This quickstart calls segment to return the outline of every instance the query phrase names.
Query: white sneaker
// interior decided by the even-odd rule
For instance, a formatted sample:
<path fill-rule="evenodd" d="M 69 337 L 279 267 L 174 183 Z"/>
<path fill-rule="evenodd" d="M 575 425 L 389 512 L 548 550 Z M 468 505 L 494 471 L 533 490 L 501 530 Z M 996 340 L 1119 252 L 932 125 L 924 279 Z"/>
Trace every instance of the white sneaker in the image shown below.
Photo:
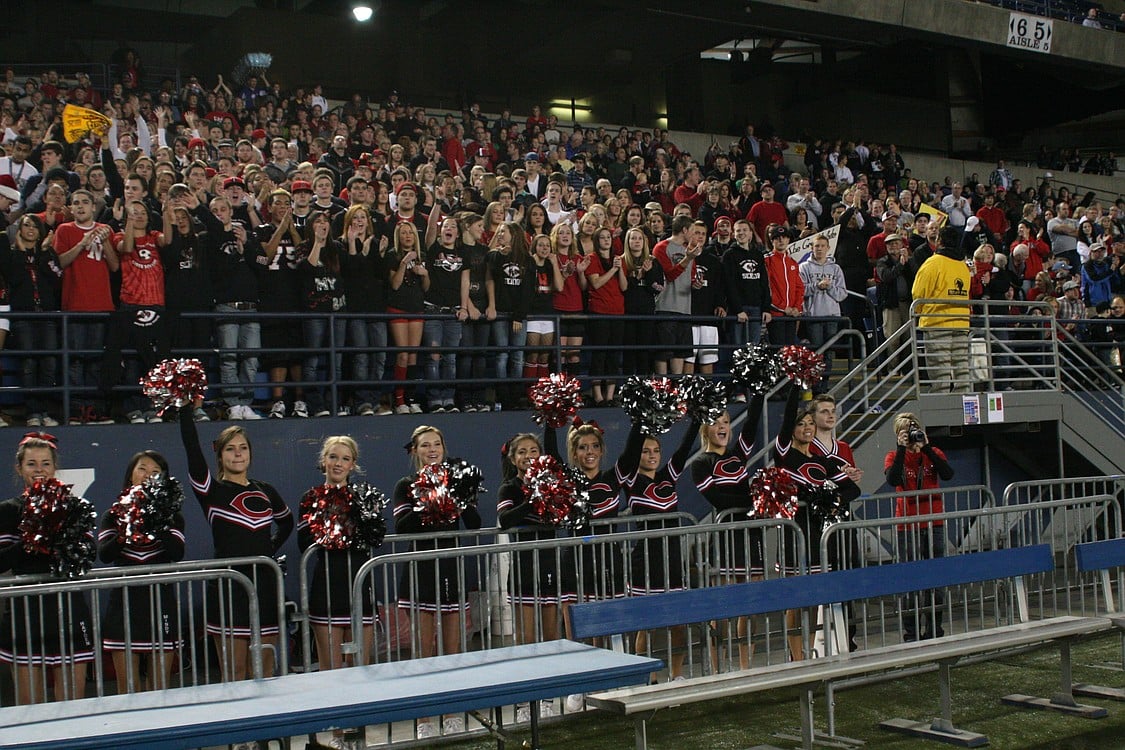
<path fill-rule="evenodd" d="M 417 724 L 416 735 L 418 739 L 432 738 L 438 736 L 438 730 L 436 725 L 429 721 L 422 721 Z"/>
<path fill-rule="evenodd" d="M 553 717 L 558 715 L 558 712 L 553 701 L 544 700 L 540 702 L 540 718 L 546 718 Z"/>
<path fill-rule="evenodd" d="M 209 414 L 200 407 L 198 407 L 193 410 L 193 420 L 196 422 L 207 422 L 211 421 Z"/>
<path fill-rule="evenodd" d="M 584 695 L 580 693 L 576 694 L 567 695 L 564 702 L 565 706 L 565 711 L 567 714 L 576 713 L 585 710 Z"/>
<path fill-rule="evenodd" d="M 522 704 L 516 707 L 515 722 L 519 724 L 529 723 L 531 717 L 530 706 L 526 704 Z"/>
<path fill-rule="evenodd" d="M 388 405 L 384 404 L 380 404 L 376 413 L 377 416 L 383 416 L 392 415 L 394 412 Z"/>
<path fill-rule="evenodd" d="M 299 418 L 308 418 L 309 416 L 308 407 L 306 402 L 302 400 L 298 400 L 294 402 L 293 412 L 293 416 Z"/>
<path fill-rule="evenodd" d="M 139 411 L 132 411 L 127 414 L 126 418 L 130 424 L 144 424 L 146 420 L 143 414 Z"/>
<path fill-rule="evenodd" d="M 366 402 L 359 405 L 358 410 L 358 415 L 363 416 L 371 416 L 376 413 L 374 407 L 369 403 Z"/>
<path fill-rule="evenodd" d="M 315 411 L 314 417 L 318 418 L 327 417 L 331 415 L 330 409 L 322 408 Z"/>
<path fill-rule="evenodd" d="M 26 420 L 26 427 L 40 427 L 44 426 L 44 424 L 41 416 L 36 414 L 30 414 Z M 6 421 L 4 426 L 7 426 Z M 3 421 L 1 417 L 0 421 Z"/>
<path fill-rule="evenodd" d="M 286 415 L 286 403 L 282 400 L 276 400 L 273 404 L 268 415 L 269 418 L 276 419 L 283 419 Z"/>
<path fill-rule="evenodd" d="M 155 411 L 150 411 L 145 413 L 146 421 L 150 424 L 155 424 L 163 422 L 163 418 L 158 415 Z"/>
<path fill-rule="evenodd" d="M 411 413 L 411 407 L 406 404 L 401 404 L 396 406 L 394 410 L 395 414 L 407 414 Z"/>
<path fill-rule="evenodd" d="M 350 407 L 344 406 L 339 408 L 337 412 L 337 416 L 341 417 L 350 416 L 352 412 Z"/>
<path fill-rule="evenodd" d="M 461 716 L 444 718 L 442 729 L 442 734 L 445 735 L 463 733 L 465 730 L 465 725 L 464 720 Z"/>
<path fill-rule="evenodd" d="M 420 405 L 416 403 L 409 404 L 409 413 L 414 414 L 419 414 L 423 413 L 423 409 Z"/>
<path fill-rule="evenodd" d="M 246 408 L 239 404 L 233 404 L 228 407 L 227 415 L 227 419 L 233 421 L 242 419 L 243 409 Z"/>
<path fill-rule="evenodd" d="M 42 414 L 40 415 L 42 426 L 45 427 L 55 427 L 59 426 L 59 422 L 47 414 Z"/>

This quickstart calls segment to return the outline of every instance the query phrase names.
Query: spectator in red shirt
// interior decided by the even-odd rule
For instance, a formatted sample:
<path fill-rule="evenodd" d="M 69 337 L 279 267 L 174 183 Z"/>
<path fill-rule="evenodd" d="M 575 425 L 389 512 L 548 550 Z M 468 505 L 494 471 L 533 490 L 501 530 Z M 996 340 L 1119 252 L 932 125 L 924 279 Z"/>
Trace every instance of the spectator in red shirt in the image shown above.
<path fill-rule="evenodd" d="M 897 234 L 898 220 L 898 216 L 888 211 L 883 214 L 881 218 L 882 222 L 882 231 L 874 235 L 868 240 L 867 249 L 867 256 L 872 269 L 878 260 L 886 255 L 886 236 L 893 234 Z"/>
<path fill-rule="evenodd" d="M 789 236 L 785 228 L 777 225 L 771 225 L 767 231 L 770 240 L 769 251 L 764 257 L 772 300 L 771 319 L 767 328 L 769 339 L 772 344 L 779 346 L 796 344 L 797 318 L 803 314 L 803 307 L 805 287 L 800 275 L 799 266 L 788 253 Z"/>
<path fill-rule="evenodd" d="M 149 227 L 149 213 L 143 201 L 132 201 L 126 207 L 126 223 L 123 231 L 114 235 L 112 244 L 107 247 L 107 254 L 117 256 L 121 271 L 120 303 L 110 322 L 99 378 L 99 389 L 107 400 L 112 400 L 112 388 L 119 383 L 122 369 L 122 350 L 128 348 L 137 351 L 136 359 L 131 358 L 125 366 L 127 383 L 136 384 L 140 375 L 168 357 L 170 348 L 165 323 L 165 303 L 164 270 L 159 250 L 169 242 L 164 233 Z M 126 417 L 131 424 L 162 421 L 154 411 L 145 412 L 146 402 L 138 393 L 130 393 L 123 401 Z"/>
<path fill-rule="evenodd" d="M 62 308 L 63 312 L 113 312 L 113 305 L 109 274 L 118 270 L 118 259 L 111 247 L 111 229 L 94 221 L 95 198 L 88 190 L 79 190 L 72 194 L 70 208 L 74 220 L 57 226 L 54 238 L 54 248 L 63 271 Z M 98 384 L 99 365 L 105 338 L 105 323 L 100 319 L 73 319 L 68 326 L 67 346 L 70 351 L 69 380 L 71 386 L 82 390 L 73 400 L 71 423 L 111 424 L 112 420 L 97 411 L 89 392 Z"/>
<path fill-rule="evenodd" d="M 1009 227 L 1009 222 L 1003 209 L 996 205 L 996 195 L 989 191 L 984 198 L 984 205 L 975 214 L 994 236 L 1002 237 L 1006 233 Z"/>
<path fill-rule="evenodd" d="M 955 475 L 943 452 L 930 444 L 922 424 L 915 414 L 904 412 L 894 416 L 893 426 L 898 447 L 886 454 L 884 463 L 887 482 L 901 492 L 939 488 L 939 480 L 947 481 Z M 920 612 L 923 620 L 921 638 L 942 637 L 942 591 L 934 590 L 915 593 L 902 598 L 900 608 L 903 624 L 903 641 L 912 641 L 918 638 L 917 620 Z M 943 557 L 945 548 L 944 524 L 940 519 L 923 523 L 899 524 L 897 535 L 897 560 L 906 561 Z M 942 495 L 936 493 L 931 495 L 913 495 L 897 497 L 895 501 L 895 516 L 899 518 L 943 513 Z"/>
<path fill-rule="evenodd" d="M 702 180 L 701 170 L 697 166 L 691 166 L 685 174 L 683 183 L 676 187 L 673 192 L 673 201 L 677 204 L 683 203 L 691 206 L 691 216 L 696 217 L 704 201 L 705 193 L 708 183 Z"/>
<path fill-rule="evenodd" d="M 754 231 L 755 239 L 760 243 L 768 247 L 770 243 L 767 238 L 767 229 L 772 223 L 785 228 L 789 227 L 788 214 L 784 205 L 774 200 L 775 192 L 773 185 L 768 182 L 764 182 L 760 189 L 761 200 L 753 205 L 749 210 L 746 217 Z"/>

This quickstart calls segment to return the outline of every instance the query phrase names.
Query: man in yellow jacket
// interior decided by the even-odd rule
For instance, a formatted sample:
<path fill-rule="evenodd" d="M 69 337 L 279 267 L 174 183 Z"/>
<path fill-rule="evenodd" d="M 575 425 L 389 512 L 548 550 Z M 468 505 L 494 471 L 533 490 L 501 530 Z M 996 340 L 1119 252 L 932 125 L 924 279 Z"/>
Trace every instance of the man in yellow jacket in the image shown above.
<path fill-rule="evenodd" d="M 923 363 L 931 393 L 954 393 L 970 391 L 969 304 L 971 274 L 959 246 L 959 233 L 954 227 L 944 227 L 940 234 L 940 249 L 923 263 L 916 274 L 912 289 L 912 297 L 916 300 L 934 300 L 917 304 L 918 326 L 923 333 L 924 349 Z"/>

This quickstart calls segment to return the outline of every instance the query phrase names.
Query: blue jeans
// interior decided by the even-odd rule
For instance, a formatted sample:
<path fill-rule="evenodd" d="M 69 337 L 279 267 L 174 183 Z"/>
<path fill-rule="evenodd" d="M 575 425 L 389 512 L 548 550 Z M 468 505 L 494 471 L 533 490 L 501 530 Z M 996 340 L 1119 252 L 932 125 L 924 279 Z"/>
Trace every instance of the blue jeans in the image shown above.
<path fill-rule="evenodd" d="M 68 322 L 67 337 L 67 345 L 70 352 L 69 370 L 69 383 L 74 388 L 83 389 L 87 393 L 80 393 L 72 399 L 77 406 L 89 406 L 93 404 L 93 400 L 89 393 L 97 387 L 100 371 L 100 367 L 105 341 L 105 321 L 87 319 L 79 320 L 73 319 Z"/>
<path fill-rule="evenodd" d="M 513 331 L 511 320 L 496 320 L 491 322 L 491 335 L 494 344 L 497 348 L 495 362 L 495 374 L 498 379 L 518 379 L 523 377 L 524 354 L 527 338 L 526 321 L 521 322 L 520 331 Z"/>
<path fill-rule="evenodd" d="M 356 387 L 356 400 L 360 403 L 374 403 L 377 393 L 375 384 L 381 382 L 384 376 L 387 354 L 385 350 L 389 338 L 385 320 L 367 320 L 360 318 L 347 319 L 347 338 L 349 347 L 353 348 L 351 379 L 364 384 Z M 368 348 L 383 350 L 368 352 Z"/>
<path fill-rule="evenodd" d="M 11 322 L 11 335 L 8 342 L 10 348 L 16 350 L 33 350 L 56 351 L 59 346 L 59 338 L 57 322 L 53 320 L 17 320 Z M 27 390 L 38 388 L 52 388 L 58 386 L 57 371 L 57 358 L 52 355 L 23 356 L 21 366 L 21 386 Z M 56 394 L 35 393 L 29 392 L 26 399 L 26 410 L 29 415 L 46 413 L 51 403 L 57 398 Z"/>
<path fill-rule="evenodd" d="M 812 349 L 817 350 L 837 332 L 839 323 L 835 321 L 805 321 L 804 326 L 805 334 L 808 339 Z M 821 382 L 827 384 L 832 366 L 832 348 L 823 352 L 824 364 L 824 375 Z M 815 391 L 817 384 L 812 384 Z"/>
<path fill-rule="evenodd" d="M 454 319 L 425 319 L 423 334 L 423 346 L 446 351 L 434 352 L 428 355 L 425 366 L 425 379 L 434 381 L 439 380 L 454 381 L 457 377 L 457 355 L 454 350 L 462 341 L 463 322 Z M 452 404 L 455 393 L 455 386 L 451 383 L 428 389 L 428 403 L 430 407 Z"/>
<path fill-rule="evenodd" d="M 457 370 L 459 379 L 484 379 L 486 372 L 487 353 L 482 351 L 464 353 L 459 356 Z M 461 347 L 485 347 L 489 345 L 490 322 L 482 319 L 463 323 Z M 484 384 L 475 384 L 468 387 L 464 394 L 467 404 L 484 403 Z"/>
<path fill-rule="evenodd" d="M 330 318 L 326 316 L 303 319 L 304 346 L 309 349 L 327 349 L 334 346 L 335 352 L 307 352 L 302 375 L 303 379 L 310 382 L 320 380 L 320 362 L 332 363 L 324 369 L 325 379 L 331 382 L 340 378 L 342 367 L 342 348 L 345 338 L 346 320 L 339 317 Z M 311 385 L 305 390 L 310 409 L 315 412 L 325 406 L 329 386 L 319 385 Z"/>
<path fill-rule="evenodd" d="M 762 309 L 757 306 L 743 306 L 740 311 L 746 313 L 748 319 L 746 323 L 739 323 L 735 320 L 732 333 L 732 343 L 739 348 L 749 343 L 756 344 L 761 341 L 762 323 Z"/>
<path fill-rule="evenodd" d="M 258 357 L 239 353 L 261 349 L 261 330 L 254 311 L 237 311 L 232 305 L 219 303 L 215 307 L 215 312 L 231 316 L 219 320 L 216 326 L 216 338 L 220 351 L 220 373 L 224 400 L 230 405 L 249 405 L 253 398 L 253 388 L 258 372 Z M 240 388 L 228 387 L 238 385 L 244 386 Z"/>

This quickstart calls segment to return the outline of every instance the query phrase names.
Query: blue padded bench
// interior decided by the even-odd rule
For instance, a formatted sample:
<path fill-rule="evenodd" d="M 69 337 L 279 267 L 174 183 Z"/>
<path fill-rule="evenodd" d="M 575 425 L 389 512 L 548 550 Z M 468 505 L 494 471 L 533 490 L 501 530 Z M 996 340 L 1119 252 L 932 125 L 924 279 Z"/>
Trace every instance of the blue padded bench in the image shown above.
<path fill-rule="evenodd" d="M 1052 708 L 1089 717 L 1106 716 L 1105 709 L 1075 705 L 1071 695 L 1069 645 L 1073 639 L 1110 630 L 1112 625 L 1106 618 L 1066 616 L 1030 622 L 1022 577 L 1055 570 L 1049 544 L 1026 547 L 840 571 L 576 605 L 570 609 L 574 638 L 587 638 L 818 606 L 1002 579 L 1014 579 L 1021 621 L 1016 624 L 919 642 L 895 645 L 742 671 L 703 676 L 675 682 L 620 689 L 586 696 L 587 704 L 635 718 L 637 749 L 647 748 L 645 719 L 654 709 L 787 687 L 801 687 L 802 744 L 807 748 L 813 747 L 812 689 L 839 679 L 934 663 L 939 665 L 942 716 L 932 722 L 919 723 L 896 719 L 883 723 L 883 727 L 970 746 L 987 744 L 987 737 L 958 729 L 952 724 L 949 670 L 961 658 L 1056 643 L 1061 651 L 1062 690 L 1050 700 L 1012 694 L 1001 699 L 1010 704 Z"/>
<path fill-rule="evenodd" d="M 339 727 L 364 726 L 532 701 L 532 743 L 538 749 L 538 700 L 647 682 L 651 673 L 663 666 L 659 660 L 618 653 L 570 641 L 559 641 L 337 670 L 289 675 L 274 678 L 0 709 L 0 746 L 8 750 L 70 750 L 102 748 L 116 750 L 173 750 L 250 741 L 258 738 L 297 735 Z"/>
<path fill-rule="evenodd" d="M 1077 567 L 1080 572 L 1098 574 L 1107 616 L 1122 633 L 1123 672 L 1125 669 L 1125 614 L 1115 602 L 1112 571 L 1125 567 L 1125 537 L 1076 545 L 1075 552 Z M 1073 685 L 1073 692 L 1077 695 L 1121 701 L 1125 701 L 1125 688 L 1110 687 L 1083 683 Z"/>

